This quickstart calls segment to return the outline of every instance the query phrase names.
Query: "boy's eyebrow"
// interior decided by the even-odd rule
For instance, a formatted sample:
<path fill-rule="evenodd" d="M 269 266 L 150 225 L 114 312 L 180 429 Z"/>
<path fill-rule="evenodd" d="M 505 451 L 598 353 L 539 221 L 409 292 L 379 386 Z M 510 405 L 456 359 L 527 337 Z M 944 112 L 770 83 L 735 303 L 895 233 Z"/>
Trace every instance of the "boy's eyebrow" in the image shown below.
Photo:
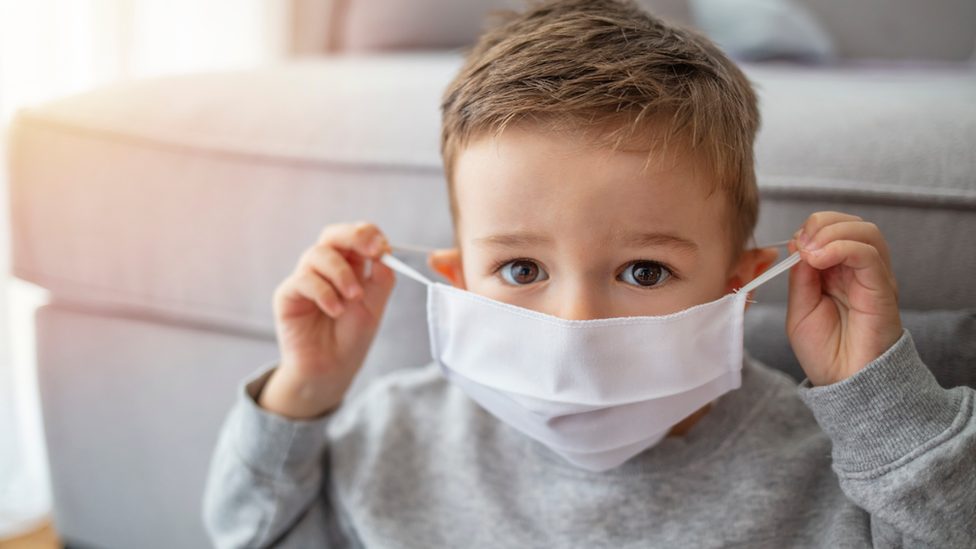
<path fill-rule="evenodd" d="M 633 248 L 653 246 L 668 246 L 678 248 L 691 253 L 698 253 L 698 247 L 693 241 L 670 233 L 658 232 L 614 232 L 607 240 L 610 247 L 622 245 Z M 526 232 L 515 232 L 490 235 L 473 239 L 475 244 L 493 247 L 521 247 L 550 245 L 554 243 L 554 239 L 549 236 Z"/>
<path fill-rule="evenodd" d="M 697 244 L 690 240 L 671 233 L 655 232 L 632 232 L 622 233 L 614 232 L 608 240 L 611 246 L 618 245 L 623 245 L 635 248 L 653 246 L 668 246 L 678 248 L 688 252 L 697 254 L 698 250 Z"/>
<path fill-rule="evenodd" d="M 474 244 L 491 246 L 492 247 L 521 247 L 550 245 L 554 243 L 554 239 L 548 236 L 525 232 L 514 232 L 512 233 L 506 233 L 490 235 L 473 239 Z"/>

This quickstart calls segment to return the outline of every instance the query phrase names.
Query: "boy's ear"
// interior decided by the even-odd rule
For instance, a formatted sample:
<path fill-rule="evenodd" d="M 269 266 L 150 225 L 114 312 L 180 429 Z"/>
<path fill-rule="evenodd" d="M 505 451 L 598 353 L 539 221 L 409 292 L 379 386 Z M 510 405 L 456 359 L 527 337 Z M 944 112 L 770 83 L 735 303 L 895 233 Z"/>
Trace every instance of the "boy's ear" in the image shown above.
<path fill-rule="evenodd" d="M 428 264 L 430 268 L 444 277 L 455 287 L 462 289 L 467 289 L 464 282 L 460 250 L 456 248 L 451 249 L 435 250 L 428 255 Z"/>
<path fill-rule="evenodd" d="M 755 278 L 767 270 L 776 260 L 778 256 L 778 251 L 774 248 L 757 248 L 743 251 L 728 280 L 727 284 L 726 293 L 731 293 L 746 285 Z"/>

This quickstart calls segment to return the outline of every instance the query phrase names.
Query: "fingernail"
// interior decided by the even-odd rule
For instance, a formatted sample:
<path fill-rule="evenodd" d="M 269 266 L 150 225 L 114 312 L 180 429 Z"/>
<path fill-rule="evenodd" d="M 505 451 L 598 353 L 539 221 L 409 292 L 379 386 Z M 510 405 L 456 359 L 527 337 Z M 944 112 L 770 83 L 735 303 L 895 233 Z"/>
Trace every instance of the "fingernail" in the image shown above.
<path fill-rule="evenodd" d="M 380 236 L 376 236 L 370 244 L 369 249 L 371 254 L 375 254 L 379 252 L 382 248 L 384 239 Z"/>
<path fill-rule="evenodd" d="M 360 287 L 355 284 L 351 284 L 347 286 L 345 292 L 348 297 L 353 298 L 357 297 L 360 293 Z"/>
<path fill-rule="evenodd" d="M 798 240 L 800 248 L 806 250 L 809 243 L 811 239 L 809 235 L 802 229 L 799 232 L 799 236 Z"/>
<path fill-rule="evenodd" d="M 809 252 L 812 252 L 821 248 L 819 243 L 815 241 L 811 241 L 805 245 L 805 250 Z"/>
<path fill-rule="evenodd" d="M 808 250 L 813 256 L 818 258 L 824 255 L 825 250 L 816 248 L 812 249 L 812 250 L 808 248 Z"/>
<path fill-rule="evenodd" d="M 339 316 L 343 314 L 345 308 L 344 307 L 342 303 L 338 302 L 337 302 L 332 305 L 332 309 L 334 316 Z"/>

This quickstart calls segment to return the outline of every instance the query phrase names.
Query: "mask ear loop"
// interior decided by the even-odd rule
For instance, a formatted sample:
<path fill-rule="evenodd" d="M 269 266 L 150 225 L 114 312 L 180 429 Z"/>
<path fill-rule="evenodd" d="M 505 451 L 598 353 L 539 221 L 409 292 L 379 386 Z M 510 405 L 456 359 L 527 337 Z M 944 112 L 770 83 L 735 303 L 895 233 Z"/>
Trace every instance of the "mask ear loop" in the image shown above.
<path fill-rule="evenodd" d="M 773 278 L 788 270 L 801 261 L 799 250 L 786 259 L 773 267 L 738 290 L 736 293 L 743 293 L 747 294 Z"/>
<path fill-rule="evenodd" d="M 433 282 L 420 273 L 387 252 L 381 256 L 379 260 L 392 269 L 419 282 L 429 286 L 433 284 Z"/>
<path fill-rule="evenodd" d="M 755 249 L 770 248 L 785 248 L 793 240 L 785 240 L 777 242 L 770 243 L 763 245 L 757 245 L 754 247 Z"/>

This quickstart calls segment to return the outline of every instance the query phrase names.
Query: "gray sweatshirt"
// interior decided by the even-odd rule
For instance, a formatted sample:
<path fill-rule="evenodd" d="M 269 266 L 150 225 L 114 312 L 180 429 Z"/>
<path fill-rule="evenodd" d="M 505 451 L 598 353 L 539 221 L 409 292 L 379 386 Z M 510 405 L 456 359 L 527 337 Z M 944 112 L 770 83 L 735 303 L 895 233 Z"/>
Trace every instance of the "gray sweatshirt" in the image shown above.
<path fill-rule="evenodd" d="M 436 366 L 396 372 L 377 381 L 333 415 L 310 421 L 290 421 L 260 409 L 255 402 L 271 371 L 244 384 L 223 429 L 213 460 L 204 501 L 204 521 L 216 548 L 306 548 L 361 547 L 402 548 L 543 548 L 714 547 L 787 548 L 931 547 L 976 548 L 976 392 L 969 388 L 941 389 L 918 357 L 907 331 L 894 347 L 854 376 L 837 384 L 814 388 L 794 381 L 746 357 L 741 388 L 722 396 L 708 413 L 683 437 L 669 437 L 615 469 L 597 473 L 576 468 L 540 444 L 495 419 L 440 376 Z"/>

